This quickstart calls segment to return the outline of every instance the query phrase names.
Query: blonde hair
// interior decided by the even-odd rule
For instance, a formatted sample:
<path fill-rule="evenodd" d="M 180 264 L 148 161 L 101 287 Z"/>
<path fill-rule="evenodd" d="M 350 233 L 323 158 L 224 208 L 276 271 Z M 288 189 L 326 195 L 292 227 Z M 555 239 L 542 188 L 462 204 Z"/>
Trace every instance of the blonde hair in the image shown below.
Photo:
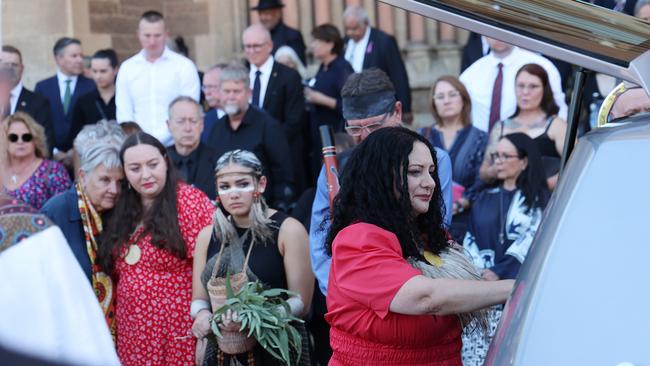
<path fill-rule="evenodd" d="M 44 128 L 39 124 L 28 114 L 24 112 L 17 112 L 7 117 L 6 117 L 3 123 L 3 131 L 5 136 L 4 140 L 6 141 L 6 136 L 8 133 L 9 128 L 12 123 L 20 122 L 23 123 L 32 135 L 35 148 L 35 155 L 40 158 L 48 158 L 49 154 L 48 143 L 45 134 Z M 4 158 L 7 159 L 8 150 L 5 146 L 4 151 Z"/>

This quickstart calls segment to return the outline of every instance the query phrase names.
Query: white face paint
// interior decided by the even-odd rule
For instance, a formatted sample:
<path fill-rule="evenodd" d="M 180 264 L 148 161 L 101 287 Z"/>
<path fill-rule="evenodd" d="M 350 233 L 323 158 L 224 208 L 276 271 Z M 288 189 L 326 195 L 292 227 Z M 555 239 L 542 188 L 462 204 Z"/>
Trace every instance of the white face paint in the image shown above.
<path fill-rule="evenodd" d="M 254 191 L 255 187 L 251 185 L 243 187 L 234 186 L 224 189 L 219 189 L 218 191 L 218 195 L 221 196 L 234 193 L 243 193 L 250 192 Z"/>

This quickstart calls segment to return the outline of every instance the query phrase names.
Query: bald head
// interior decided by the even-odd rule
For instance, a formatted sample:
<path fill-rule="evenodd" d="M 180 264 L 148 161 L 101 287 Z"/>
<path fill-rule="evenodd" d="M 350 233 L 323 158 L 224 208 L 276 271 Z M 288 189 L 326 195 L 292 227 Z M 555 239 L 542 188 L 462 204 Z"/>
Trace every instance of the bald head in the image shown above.
<path fill-rule="evenodd" d="M 650 98 L 643 88 L 636 87 L 626 91 L 618 97 L 612 107 L 611 112 L 612 118 L 619 118 L 631 116 L 636 114 L 650 111 Z"/>
<path fill-rule="evenodd" d="M 249 63 L 258 67 L 264 64 L 271 56 L 273 45 L 270 33 L 262 24 L 255 24 L 248 27 L 243 33 L 242 39 L 245 53 L 245 55 Z"/>

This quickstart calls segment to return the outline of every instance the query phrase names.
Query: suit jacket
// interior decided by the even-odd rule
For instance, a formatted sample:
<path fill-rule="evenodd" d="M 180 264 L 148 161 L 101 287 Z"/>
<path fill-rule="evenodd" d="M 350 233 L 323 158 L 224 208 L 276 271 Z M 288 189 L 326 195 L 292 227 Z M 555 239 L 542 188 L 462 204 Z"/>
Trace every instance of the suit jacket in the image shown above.
<path fill-rule="evenodd" d="M 72 187 L 47 201 L 45 205 L 41 208 L 41 213 L 49 218 L 60 228 L 68 243 L 75 257 L 89 280 L 90 282 L 92 272 L 90 259 L 88 255 L 82 221 L 79 210 L 78 199 L 78 195 L 74 184 Z"/>
<path fill-rule="evenodd" d="M 467 42 L 463 48 L 462 54 L 461 67 L 461 73 L 477 60 L 484 56 L 483 51 L 483 47 L 481 39 L 481 35 L 474 32 L 470 32 Z"/>
<path fill-rule="evenodd" d="M 39 123 L 44 128 L 49 148 L 51 153 L 53 148 L 54 136 L 54 129 L 52 124 L 51 113 L 49 102 L 46 98 L 23 87 L 19 96 L 16 106 L 16 111 L 22 111 L 27 113 Z"/>
<path fill-rule="evenodd" d="M 71 99 L 70 105 L 67 113 L 64 113 L 60 90 L 58 80 L 56 75 L 41 81 L 36 84 L 35 92 L 45 97 L 49 102 L 51 110 L 52 120 L 52 124 L 55 130 L 53 146 L 62 151 L 67 151 L 72 147 L 73 139 L 70 133 L 72 122 L 72 116 L 75 104 L 78 98 L 94 89 L 95 85 L 94 81 L 79 74 Z"/>
<path fill-rule="evenodd" d="M 303 119 L 302 114 L 305 108 L 304 99 L 303 88 L 300 75 L 294 70 L 278 62 L 274 62 L 271 75 L 267 86 L 262 109 L 268 113 L 282 125 L 290 145 L 295 140 L 301 137 Z"/>
<path fill-rule="evenodd" d="M 278 203 L 289 203 L 294 193 L 294 180 L 293 169 L 287 141 L 285 135 L 279 127 L 278 122 L 267 113 L 249 104 L 238 130 L 234 130 L 230 127 L 228 114 L 221 118 L 212 129 L 207 145 L 216 151 L 217 158 L 230 150 L 241 149 L 253 152 L 263 165 L 264 173 L 268 179 L 268 183 L 264 196 L 272 207 L 277 208 Z"/>
<path fill-rule="evenodd" d="M 199 143 L 199 146 L 197 147 L 198 153 L 195 172 L 192 177 L 187 177 L 187 183 L 202 191 L 213 201 L 216 197 L 216 186 L 214 176 L 214 171 L 218 159 L 217 152 L 203 143 Z M 172 156 L 177 154 L 174 146 L 171 146 L 166 149 L 175 153 Z M 175 160 L 174 162 L 175 166 L 177 164 Z"/>
<path fill-rule="evenodd" d="M 410 86 L 406 69 L 399 49 L 395 38 L 378 29 L 371 28 L 369 39 L 365 54 L 363 65 L 363 69 L 376 67 L 382 70 L 387 74 L 394 85 L 397 99 L 401 101 L 404 113 L 411 113 L 411 95 Z"/>
<path fill-rule="evenodd" d="M 306 65 L 305 48 L 305 44 L 301 33 L 297 30 L 286 25 L 281 20 L 272 31 L 271 29 L 271 33 L 273 44 L 273 53 L 275 53 L 278 48 L 284 45 L 291 47 L 296 53 L 302 62 L 302 63 Z"/>

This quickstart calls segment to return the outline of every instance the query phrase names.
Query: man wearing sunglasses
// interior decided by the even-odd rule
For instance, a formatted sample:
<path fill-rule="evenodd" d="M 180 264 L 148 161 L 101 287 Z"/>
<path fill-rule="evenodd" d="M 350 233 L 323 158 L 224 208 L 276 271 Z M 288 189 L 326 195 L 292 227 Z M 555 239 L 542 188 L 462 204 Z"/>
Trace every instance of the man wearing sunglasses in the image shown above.
<path fill-rule="evenodd" d="M 341 91 L 343 116 L 346 120 L 346 130 L 352 137 L 356 143 L 361 142 L 373 132 L 384 127 L 394 127 L 402 125 L 402 103 L 395 98 L 395 88 L 386 73 L 375 67 L 352 75 L 348 78 Z M 327 254 L 325 248 L 325 242 L 330 222 L 328 217 L 330 208 L 325 172 L 322 168 L 318 178 L 316 195 L 313 202 L 310 229 L 310 251 L 312 267 L 318 281 L 321 292 L 326 296 L 330 263 L 331 259 Z M 436 148 L 438 171 L 445 207 L 444 220 L 446 225 L 450 225 L 452 196 L 451 186 L 451 162 L 447 153 L 440 149 Z M 339 171 L 344 169 L 349 153 L 345 153 L 338 156 Z"/>

